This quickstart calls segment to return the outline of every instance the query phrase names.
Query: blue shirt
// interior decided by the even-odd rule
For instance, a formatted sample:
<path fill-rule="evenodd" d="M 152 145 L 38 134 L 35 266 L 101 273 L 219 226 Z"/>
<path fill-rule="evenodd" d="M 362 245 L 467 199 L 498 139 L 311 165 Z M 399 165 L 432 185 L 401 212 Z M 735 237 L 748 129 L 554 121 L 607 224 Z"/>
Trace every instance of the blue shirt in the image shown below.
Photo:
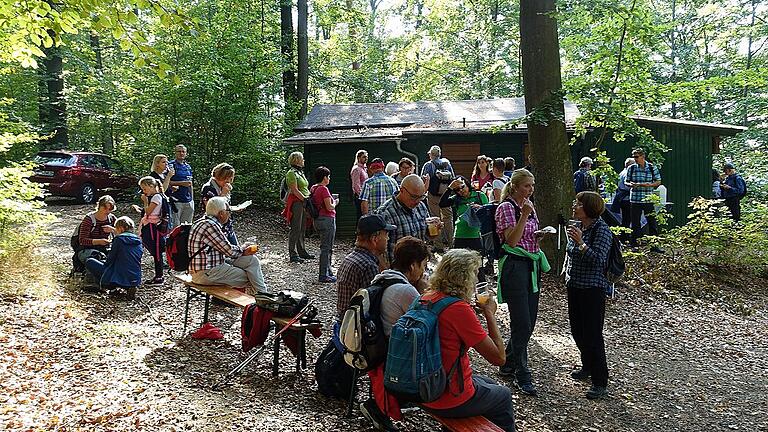
<path fill-rule="evenodd" d="M 192 181 L 193 173 L 191 166 L 185 162 L 179 162 L 177 159 L 169 163 L 173 165 L 175 172 L 170 181 Z M 187 203 L 191 202 L 193 198 L 192 193 L 192 187 L 179 186 L 177 190 L 171 194 L 179 203 Z"/>
<path fill-rule="evenodd" d="M 605 289 L 610 285 L 606 277 L 608 256 L 612 243 L 612 232 L 602 218 L 598 218 L 593 224 L 585 229 L 582 234 L 582 241 L 588 245 L 583 252 L 570 238 L 567 245 L 568 262 L 566 268 L 566 286 L 580 289 L 599 288 Z"/>
<path fill-rule="evenodd" d="M 399 191 L 399 187 L 397 183 L 392 177 L 387 176 L 383 171 L 375 174 L 364 182 L 360 192 L 359 200 L 368 202 L 368 213 L 371 213 L 378 208 L 387 200 Z"/>
<path fill-rule="evenodd" d="M 658 168 L 653 164 L 646 161 L 644 167 L 640 167 L 638 164 L 634 164 L 627 168 L 627 172 L 626 181 L 633 183 L 653 183 L 657 181 L 661 181 L 661 177 Z M 630 189 L 630 202 L 635 203 L 640 203 L 647 202 L 647 198 L 654 193 L 655 187 L 644 187 L 636 186 Z"/>
<path fill-rule="evenodd" d="M 742 177 L 738 174 L 735 173 L 730 175 L 725 179 L 724 183 L 731 188 L 721 188 L 721 197 L 725 199 L 735 197 L 739 197 L 745 193 L 746 186 L 744 181 Z"/>

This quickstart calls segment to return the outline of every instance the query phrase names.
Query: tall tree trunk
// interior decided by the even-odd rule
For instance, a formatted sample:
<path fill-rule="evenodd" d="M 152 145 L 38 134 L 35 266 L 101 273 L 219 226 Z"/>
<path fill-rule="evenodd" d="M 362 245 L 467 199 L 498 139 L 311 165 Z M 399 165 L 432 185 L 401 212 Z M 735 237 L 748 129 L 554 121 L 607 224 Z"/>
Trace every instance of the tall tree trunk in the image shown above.
<path fill-rule="evenodd" d="M 671 5 L 671 14 L 672 26 L 670 30 L 670 38 L 671 58 L 672 62 L 671 69 L 671 83 L 677 83 L 677 73 L 678 53 L 676 37 L 677 22 L 676 21 L 677 15 L 676 0 L 672 0 Z M 677 118 L 677 103 L 673 100 L 671 104 L 671 118 Z"/>
<path fill-rule="evenodd" d="M 757 0 L 751 0 L 751 19 L 747 41 L 747 55 L 745 69 L 747 71 L 751 69 L 753 57 L 753 41 L 754 43 L 753 32 L 755 31 Z M 749 90 L 749 86 L 745 84 L 742 91 L 743 116 L 742 117 L 742 126 L 749 127 L 749 106 L 750 104 L 748 99 L 750 91 Z"/>
<path fill-rule="evenodd" d="M 281 24 L 281 43 L 282 65 L 283 69 L 282 78 L 283 94 L 286 107 L 286 113 L 293 117 L 297 97 L 296 80 L 294 69 L 293 46 L 293 39 L 294 35 L 292 19 L 292 0 L 281 0 L 280 6 Z"/>
<path fill-rule="evenodd" d="M 348 32 L 349 40 L 351 45 L 352 67 L 353 70 L 360 70 L 361 64 L 359 57 L 360 53 L 359 53 L 357 36 L 358 32 L 357 26 L 357 22 L 355 18 L 354 8 L 354 4 L 353 0 L 346 0 L 346 5 L 348 21 Z"/>
<path fill-rule="evenodd" d="M 308 36 L 307 32 L 308 10 L 307 0 L 297 0 L 298 17 L 297 42 L 298 66 L 298 84 L 297 89 L 300 106 L 298 116 L 299 121 L 307 115 L 308 95 L 308 74 L 309 70 L 308 57 Z"/>
<path fill-rule="evenodd" d="M 520 0 L 520 26 L 523 78 L 526 113 L 540 111 L 550 119 L 544 124 L 530 119 L 527 125 L 532 164 L 536 178 L 536 205 L 541 225 L 556 225 L 569 218 L 571 203 L 574 193 L 571 175 L 572 165 L 564 121 L 564 107 L 562 99 L 562 88 L 557 24 L 554 18 L 556 14 L 555 0 Z M 541 243 L 546 254 L 559 262 L 562 255 L 553 242 Z"/>
<path fill-rule="evenodd" d="M 68 138 L 66 104 L 64 96 L 63 60 L 58 46 L 44 49 L 45 57 L 43 61 L 45 72 L 48 114 L 47 121 L 43 129 L 46 134 L 52 134 L 52 136 L 45 141 L 44 146 L 49 149 L 64 149 L 68 147 Z M 50 37 L 54 37 L 53 33 Z"/>
<path fill-rule="evenodd" d="M 93 32 L 90 35 L 90 43 L 95 55 L 95 72 L 99 83 L 97 93 L 100 114 L 100 137 L 102 148 L 102 152 L 106 154 L 112 154 L 114 149 L 112 133 L 112 128 L 103 89 L 103 61 L 99 35 Z"/>

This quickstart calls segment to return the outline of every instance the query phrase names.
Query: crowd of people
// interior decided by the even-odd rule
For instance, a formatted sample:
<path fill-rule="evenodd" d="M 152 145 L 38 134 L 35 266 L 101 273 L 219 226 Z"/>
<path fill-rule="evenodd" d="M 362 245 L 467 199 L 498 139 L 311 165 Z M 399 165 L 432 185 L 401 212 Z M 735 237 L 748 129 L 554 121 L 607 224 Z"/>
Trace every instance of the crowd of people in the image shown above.
<path fill-rule="evenodd" d="M 498 369 L 498 376 L 512 381 L 522 394 L 534 397 L 539 393 L 529 363 L 529 345 L 537 319 L 542 276 L 551 267 L 539 243 L 551 230 L 541 229 L 534 201 L 535 178 L 530 169 L 516 168 L 514 159 L 478 156 L 470 178 L 458 175 L 438 146 L 432 146 L 418 175 L 415 162 L 407 158 L 386 165 L 379 157 L 368 162 L 368 151 L 359 149 L 349 173 L 357 218 L 355 247 L 342 258 L 334 275 L 332 261 L 339 196 L 330 192 L 331 170 L 324 166 L 314 168 L 311 188 L 301 152 L 290 153 L 284 180 L 287 193 L 283 214 L 288 225 L 288 262 L 300 263 L 317 258 L 305 248 L 307 223 L 312 223 L 320 238 L 318 282 L 335 284 L 337 318 L 341 320 L 355 293 L 384 278 L 394 281 L 381 299 L 381 317 L 386 336 L 416 300 L 434 303 L 450 296 L 459 299 L 443 309 L 438 318 L 440 348 L 446 372 L 455 362 L 463 373 L 449 374 L 445 394 L 421 407 L 442 417 L 484 416 L 507 432 L 515 429 L 511 388 L 490 378 L 473 373 L 468 354 L 470 347 Z M 236 169 L 225 162 L 214 166 L 199 195 L 205 215 L 194 222 L 193 175 L 184 146 L 176 146 L 174 161 L 161 154 L 154 156 L 149 174 L 139 180 L 141 206 L 134 206 L 140 217 L 139 228 L 130 217 L 114 217 L 115 202 L 109 195 L 99 198 L 96 210 L 86 215 L 78 228 L 76 260 L 105 287 L 134 296 L 141 281 L 141 258 L 144 247 L 153 258 L 154 274 L 145 284 L 163 284 L 165 240 L 172 228 L 191 223 L 187 246 L 190 256 L 189 269 L 193 282 L 244 287 L 249 294 L 268 291 L 254 244 L 240 244 L 235 231 L 231 198 Z M 574 174 L 575 198 L 568 226 L 565 267 L 569 322 L 582 363 L 569 374 L 575 380 L 592 380 L 585 397 L 598 400 L 607 396 L 608 370 L 603 335 L 607 282 L 606 271 L 613 235 L 603 217 L 607 199 L 600 194 L 602 180 L 591 172 L 593 160 L 585 156 Z M 658 167 L 646 160 L 645 152 L 638 147 L 625 162 L 610 208 L 621 215 L 621 225 L 631 228 L 630 244 L 635 244 L 642 235 L 639 222 L 644 215 L 650 234 L 657 234 L 653 204 L 647 199 L 662 182 Z M 391 420 L 400 418 L 397 400 L 387 393 L 382 384 L 382 370 L 370 372 L 374 397 L 360 405 L 361 411 L 379 430 L 396 430 Z M 739 217 L 738 201 L 747 188 L 731 163 L 725 165 L 725 177 L 713 181 L 736 221 Z M 492 254 L 481 234 L 481 215 L 489 213 L 499 249 Z M 506 303 L 509 315 L 509 338 L 504 342 L 496 320 L 497 302 Z M 497 287 L 495 294 L 481 302 L 477 296 L 480 285 Z M 434 253 L 440 254 L 433 272 L 426 268 Z"/>

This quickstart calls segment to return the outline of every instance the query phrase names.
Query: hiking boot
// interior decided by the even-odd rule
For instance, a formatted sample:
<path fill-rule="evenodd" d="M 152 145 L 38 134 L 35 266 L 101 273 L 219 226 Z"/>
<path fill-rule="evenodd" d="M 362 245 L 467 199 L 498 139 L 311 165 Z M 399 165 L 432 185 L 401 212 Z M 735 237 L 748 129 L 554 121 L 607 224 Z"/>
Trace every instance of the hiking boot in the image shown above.
<path fill-rule="evenodd" d="M 518 387 L 520 388 L 521 392 L 525 394 L 533 397 L 537 396 L 537 390 L 534 385 L 530 382 L 526 383 L 518 383 Z"/>
<path fill-rule="evenodd" d="M 297 256 L 291 256 L 289 262 L 292 263 L 303 263 L 304 261 L 301 257 Z"/>
<path fill-rule="evenodd" d="M 337 279 L 336 277 L 331 275 L 332 276 L 323 276 L 319 278 L 319 282 L 324 283 L 334 283 L 338 280 Z"/>
<path fill-rule="evenodd" d="M 577 370 L 572 371 L 570 375 L 572 379 L 579 381 L 586 381 L 592 375 L 587 371 L 583 369 L 579 369 Z"/>
<path fill-rule="evenodd" d="M 128 287 L 125 289 L 126 293 L 126 299 L 129 300 L 135 300 L 137 291 L 137 287 Z"/>
<path fill-rule="evenodd" d="M 147 280 L 143 283 L 146 285 L 162 285 L 164 282 L 164 278 L 162 277 L 155 277 L 155 278 L 148 280 Z"/>
<path fill-rule="evenodd" d="M 379 409 L 374 399 L 369 399 L 359 405 L 360 410 L 364 417 L 379 431 L 392 432 L 397 432 L 398 428 L 394 426 L 390 418 Z"/>
<path fill-rule="evenodd" d="M 607 387 L 603 386 L 593 386 L 586 392 L 586 398 L 591 400 L 602 399 L 608 396 Z"/>
<path fill-rule="evenodd" d="M 316 258 L 315 255 L 306 253 L 308 254 L 303 255 L 299 255 L 299 258 L 306 260 L 311 260 Z"/>
<path fill-rule="evenodd" d="M 506 378 L 513 377 L 515 374 L 514 369 L 509 367 L 503 366 L 499 367 L 499 372 L 498 372 L 500 376 Z"/>

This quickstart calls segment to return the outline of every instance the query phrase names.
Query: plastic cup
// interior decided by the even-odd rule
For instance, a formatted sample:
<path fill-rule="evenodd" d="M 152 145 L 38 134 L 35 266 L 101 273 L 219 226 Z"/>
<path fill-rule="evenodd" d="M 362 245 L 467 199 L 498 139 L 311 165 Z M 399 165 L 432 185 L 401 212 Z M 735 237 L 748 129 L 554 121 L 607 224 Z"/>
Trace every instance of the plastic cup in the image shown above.
<path fill-rule="evenodd" d="M 476 285 L 476 297 L 478 305 L 484 305 L 488 301 L 490 297 L 490 293 L 488 289 L 488 282 L 481 282 Z"/>
<path fill-rule="evenodd" d="M 440 219 L 436 217 L 430 217 L 426 219 L 426 220 L 428 231 L 430 236 L 433 237 L 438 235 L 440 231 L 439 225 Z"/>

